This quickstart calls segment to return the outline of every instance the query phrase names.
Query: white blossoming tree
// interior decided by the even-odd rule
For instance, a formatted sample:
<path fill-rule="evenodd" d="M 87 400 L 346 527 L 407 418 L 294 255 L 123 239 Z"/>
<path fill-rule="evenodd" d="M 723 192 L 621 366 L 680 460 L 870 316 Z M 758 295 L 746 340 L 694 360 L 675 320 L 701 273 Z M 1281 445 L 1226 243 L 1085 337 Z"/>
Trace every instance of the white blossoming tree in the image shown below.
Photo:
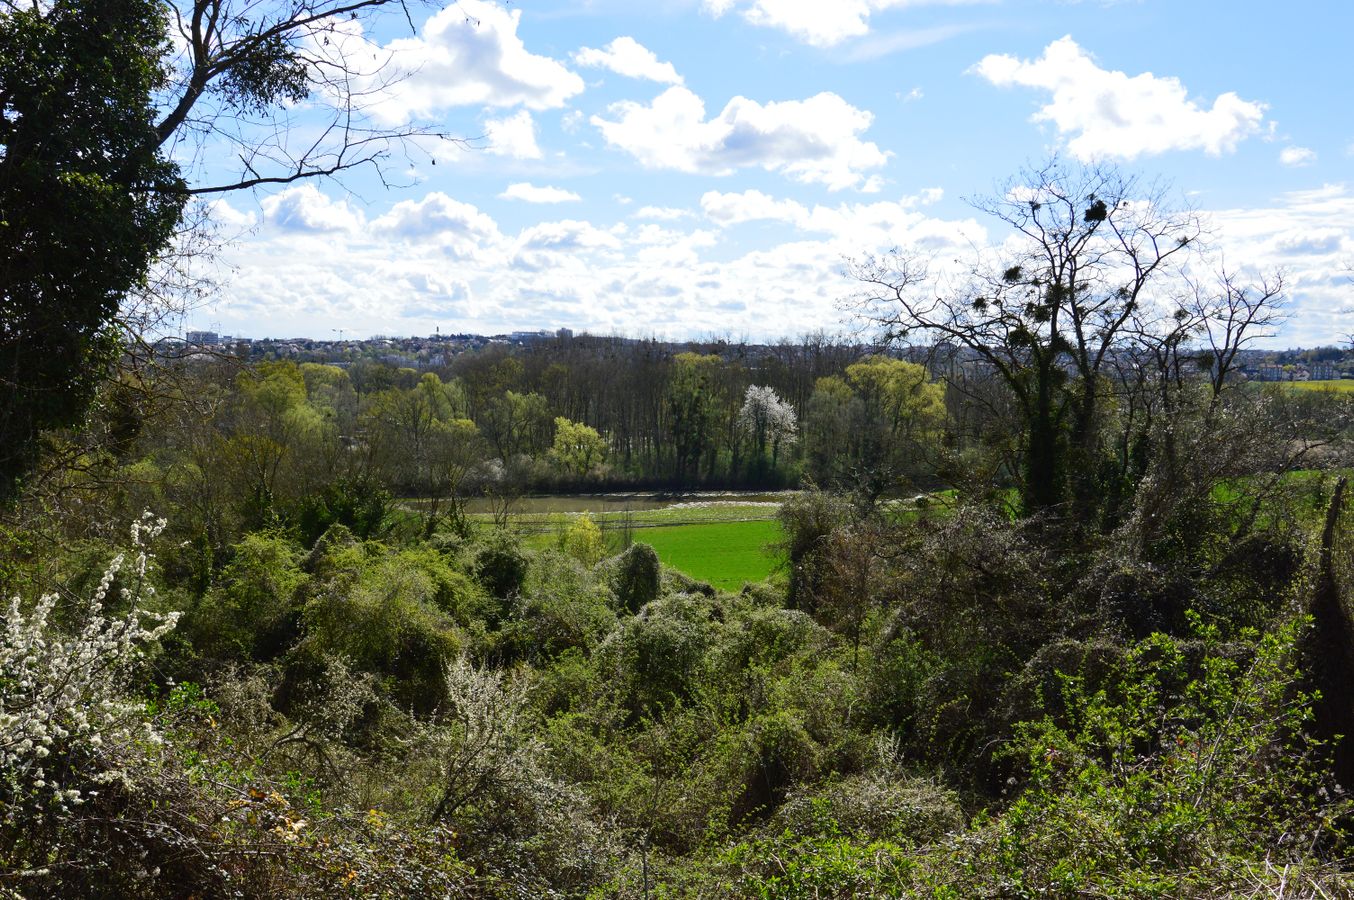
<path fill-rule="evenodd" d="M 771 387 L 751 385 L 747 389 L 744 402 L 739 414 L 739 423 L 744 433 L 751 439 L 758 466 L 764 463 L 768 447 L 771 453 L 771 466 L 773 471 L 778 464 L 781 448 L 792 445 L 797 440 L 797 418 L 793 407 L 781 399 Z"/>

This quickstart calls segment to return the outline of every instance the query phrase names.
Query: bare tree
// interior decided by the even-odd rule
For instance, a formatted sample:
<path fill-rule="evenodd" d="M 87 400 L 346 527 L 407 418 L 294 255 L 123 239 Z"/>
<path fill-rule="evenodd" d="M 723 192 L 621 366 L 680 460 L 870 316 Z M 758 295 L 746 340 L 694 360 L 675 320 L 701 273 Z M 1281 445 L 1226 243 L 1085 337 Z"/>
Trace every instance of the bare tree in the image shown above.
<path fill-rule="evenodd" d="M 853 263 L 850 270 L 864 286 L 858 306 L 895 341 L 922 332 L 932 341 L 954 344 L 997 375 L 1015 397 L 1022 418 L 1020 487 L 1026 512 L 1046 512 L 1070 500 L 1083 507 L 1094 495 L 1092 458 L 1106 389 L 1104 378 L 1129 336 L 1135 313 L 1156 298 L 1153 289 L 1203 234 L 1199 219 L 1190 211 L 1175 211 L 1162 204 L 1162 191 L 1111 169 L 1069 167 L 1056 160 L 1039 169 L 1024 172 L 997 196 L 973 204 L 1010 228 L 1013 237 L 997 251 L 999 259 L 978 261 L 962 286 L 943 294 L 931 288 L 922 261 L 901 252 Z"/>
<path fill-rule="evenodd" d="M 232 178 L 195 180 L 186 188 L 190 194 L 211 194 L 338 174 L 359 167 L 371 167 L 384 178 L 384 164 L 395 150 L 416 147 L 411 138 L 458 140 L 438 130 L 415 125 L 388 126 L 373 117 L 373 103 L 404 74 L 387 53 L 361 60 L 353 51 L 355 26 L 365 26 L 382 14 L 397 11 L 415 29 L 406 0 L 272 0 L 174 0 L 167 5 L 179 52 L 172 62 L 173 84 L 164 96 L 163 114 L 154 127 L 158 144 L 180 156 L 188 153 L 199 171 L 206 146 L 220 141 L 232 146 L 238 169 Z M 305 128 L 298 128 L 301 114 L 308 117 Z"/>

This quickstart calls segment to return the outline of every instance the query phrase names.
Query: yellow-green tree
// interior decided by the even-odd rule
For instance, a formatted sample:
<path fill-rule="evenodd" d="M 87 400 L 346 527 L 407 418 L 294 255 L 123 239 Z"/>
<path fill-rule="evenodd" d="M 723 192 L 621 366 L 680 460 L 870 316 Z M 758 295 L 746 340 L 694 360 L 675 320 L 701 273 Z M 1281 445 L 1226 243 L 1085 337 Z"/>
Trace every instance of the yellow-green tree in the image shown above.
<path fill-rule="evenodd" d="M 601 530 L 590 516 L 585 513 L 575 517 L 561 537 L 561 550 L 588 566 L 596 564 L 605 554 L 605 545 Z"/>
<path fill-rule="evenodd" d="M 565 472 L 576 477 L 585 476 L 604 461 L 606 452 L 606 443 L 597 430 L 585 424 L 572 421 L 564 417 L 556 417 L 554 442 L 550 454 L 557 466 Z"/>
<path fill-rule="evenodd" d="M 928 454 L 937 445 L 945 422 L 944 387 L 930 380 L 925 366 L 884 356 L 874 356 L 848 366 L 843 378 L 820 378 L 808 407 L 805 430 L 811 474 L 822 482 L 844 485 L 873 498 L 902 481 L 922 474 Z"/>

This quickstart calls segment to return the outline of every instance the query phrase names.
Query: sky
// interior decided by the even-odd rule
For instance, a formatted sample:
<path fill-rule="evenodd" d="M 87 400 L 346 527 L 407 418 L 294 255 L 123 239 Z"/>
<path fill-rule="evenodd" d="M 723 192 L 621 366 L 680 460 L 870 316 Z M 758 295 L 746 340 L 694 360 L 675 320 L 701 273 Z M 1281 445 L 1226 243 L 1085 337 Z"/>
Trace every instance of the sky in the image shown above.
<path fill-rule="evenodd" d="M 1348 43 L 1354 4 L 1343 0 L 854 0 L 515 0 L 460 0 L 349 28 L 331 51 L 384 62 L 381 80 L 370 81 L 367 114 L 382 126 L 423 125 L 470 139 L 467 145 L 423 139 L 376 171 L 220 196 L 211 207 L 225 244 L 217 257 L 214 292 L 186 316 L 184 326 L 249 337 L 414 335 L 560 328 L 678 339 L 716 337 L 761 340 L 859 328 L 843 304 L 858 291 L 843 263 L 894 248 L 951 263 L 1009 238 L 973 201 L 999 193 L 1020 170 L 1057 155 L 1071 163 L 1104 163 L 1163 186 L 1170 204 L 1199 211 L 1210 225 L 1207 261 L 1251 277 L 1282 270 L 1289 288 L 1291 317 L 1272 346 L 1341 343 L 1354 328 L 1354 106 Z M 303 102 L 289 116 L 301 136 L 315 114 Z M 208 147 L 206 169 L 225 164 L 226 149 Z"/>

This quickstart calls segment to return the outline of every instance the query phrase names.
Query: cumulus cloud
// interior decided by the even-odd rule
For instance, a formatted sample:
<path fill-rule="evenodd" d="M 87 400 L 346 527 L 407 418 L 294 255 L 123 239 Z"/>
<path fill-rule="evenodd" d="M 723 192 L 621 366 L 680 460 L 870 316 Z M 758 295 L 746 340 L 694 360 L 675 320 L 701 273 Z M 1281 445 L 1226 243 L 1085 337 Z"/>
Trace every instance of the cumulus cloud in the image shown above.
<path fill-rule="evenodd" d="M 727 226 L 750 221 L 765 220 L 795 223 L 805 221 L 809 214 L 808 209 L 798 202 L 791 200 L 778 200 L 760 191 L 748 190 L 740 193 L 724 193 L 713 191 L 705 193 L 701 199 L 702 210 L 707 217 L 721 225 Z"/>
<path fill-rule="evenodd" d="M 501 119 L 491 119 L 486 122 L 485 129 L 488 145 L 485 149 L 493 155 L 504 156 L 516 159 L 541 159 L 542 153 L 536 139 L 536 127 L 530 111 L 522 110 L 512 115 Z"/>
<path fill-rule="evenodd" d="M 1201 150 L 1213 156 L 1233 151 L 1240 141 L 1260 131 L 1267 107 L 1262 103 L 1244 100 L 1232 91 L 1219 95 L 1208 109 L 1191 99 L 1179 79 L 1144 73 L 1134 76 L 1100 67 L 1069 35 L 1049 44 L 1037 60 L 1024 60 L 1008 55 L 988 55 L 971 70 L 994 85 L 1031 87 L 1051 92 L 1051 97 L 1032 119 L 1053 124 L 1061 135 L 1069 136 L 1068 149 L 1080 160 L 1115 158 L 1129 160 L 1174 150 Z"/>
<path fill-rule="evenodd" d="M 290 187 L 261 201 L 264 219 L 268 224 L 285 231 L 309 233 L 320 233 L 354 231 L 362 224 L 363 218 L 360 212 L 352 208 L 346 200 L 333 200 L 318 189 L 314 184 L 308 182 Z"/>
<path fill-rule="evenodd" d="M 232 244 L 225 256 L 234 273 L 212 316 L 228 331 L 244 335 L 321 333 L 339 322 L 350 334 L 470 331 L 493 333 L 521 328 L 559 327 L 686 338 L 712 333 L 745 333 L 758 340 L 831 326 L 840 320 L 835 303 L 856 288 L 841 272 L 842 257 L 899 247 L 916 249 L 933 260 L 933 270 L 1003 237 L 971 218 L 949 219 L 930 215 L 940 191 L 932 188 L 896 198 L 825 205 L 753 191 L 706 193 L 700 200 L 701 222 L 636 221 L 614 226 L 573 219 L 535 223 L 506 236 L 487 214 L 438 192 L 398 203 L 371 221 L 309 187 L 298 187 L 269 198 L 260 233 Z M 1354 248 L 1354 190 L 1336 184 L 1282 195 L 1263 207 L 1214 211 L 1208 215 L 1216 249 L 1241 278 L 1284 269 L 1295 312 L 1281 339 L 1286 344 L 1318 345 L 1352 330 L 1354 295 L 1344 266 Z M 756 250 L 740 248 L 737 222 L 773 222 L 755 235 Z M 321 231 L 345 220 L 355 226 Z"/>
<path fill-rule="evenodd" d="M 701 209 L 617 224 L 571 219 L 533 223 L 506 235 L 490 216 L 471 205 L 435 192 L 397 203 L 359 228 L 316 235 L 267 227 L 262 236 L 233 244 L 226 260 L 236 272 L 215 314 L 224 328 L 245 335 L 314 333 L 338 321 L 352 334 L 475 331 L 490 334 L 520 328 L 557 327 L 685 337 L 718 332 L 745 333 L 760 339 L 830 327 L 839 319 L 834 303 L 853 288 L 841 273 L 842 256 L 901 245 L 927 247 L 945 245 L 947 256 L 960 233 L 980 241 L 971 220 L 957 223 L 921 215 L 919 196 L 868 204 L 811 208 L 774 197 L 742 196 L 749 218 L 758 199 L 772 210 L 791 208 L 795 219 L 773 243 L 750 252 L 714 218 L 685 222 Z M 734 209 L 740 196 L 708 197 L 704 207 Z"/>
<path fill-rule="evenodd" d="M 240 231 L 252 228 L 257 224 L 257 216 L 252 212 L 242 212 L 223 199 L 205 201 L 208 217 L 216 224 L 228 230 Z"/>
<path fill-rule="evenodd" d="M 1283 270 L 1287 291 L 1292 300 L 1292 315 L 1284 333 L 1284 341 L 1304 345 L 1327 344 L 1350 331 L 1354 321 L 1354 293 L 1346 269 L 1354 243 L 1354 193 L 1345 184 L 1327 184 L 1319 188 L 1284 193 L 1268 206 L 1214 211 L 1211 216 L 1215 241 L 1229 263 L 1240 268 L 1242 275 L 1251 276 Z"/>
<path fill-rule="evenodd" d="M 372 222 L 371 233 L 381 238 L 393 238 L 436 254 L 444 262 L 448 258 L 467 262 L 486 258 L 501 244 L 503 237 L 493 218 L 472 205 L 458 201 L 440 192 L 433 192 L 421 199 L 401 201 L 393 206 L 390 211 Z M 405 254 L 391 252 L 391 259 L 407 258 Z M 440 278 L 446 272 L 439 270 L 435 274 Z"/>
<path fill-rule="evenodd" d="M 1291 167 L 1303 167 L 1311 165 L 1317 161 L 1317 153 L 1309 148 L 1297 146 L 1288 146 L 1283 149 L 1278 157 L 1283 165 Z"/>
<path fill-rule="evenodd" d="M 499 107 L 523 106 L 535 110 L 559 108 L 585 88 L 582 79 L 558 60 L 530 52 L 517 32 L 522 10 L 508 10 L 492 0 L 460 0 L 429 17 L 418 36 L 396 39 L 382 46 L 367 39 L 356 22 L 330 36 L 330 45 L 316 52 L 372 67 L 369 61 L 388 61 L 387 67 L 359 82 L 371 100 L 373 114 L 386 123 L 397 123 L 429 118 L 450 108 L 466 106 Z"/>
<path fill-rule="evenodd" d="M 668 89 L 647 105 L 629 101 L 614 104 L 608 109 L 612 119 L 594 115 L 591 120 L 610 145 L 630 153 L 645 167 L 711 175 L 728 175 L 741 168 L 758 167 L 807 183 L 820 183 L 832 190 L 868 185 L 863 171 L 885 165 L 889 155 L 859 137 L 873 123 L 872 113 L 854 107 L 834 93 L 824 92 L 805 100 L 761 103 L 740 96 L 731 99 L 718 116 L 707 120 L 703 101 L 689 89 L 678 86 Z"/>
<path fill-rule="evenodd" d="M 717 18 L 736 8 L 745 20 L 756 26 L 778 29 L 807 44 L 822 47 L 834 46 L 846 40 L 863 36 L 870 32 L 870 18 L 873 13 L 895 8 L 925 5 L 956 5 L 985 0 L 838 0 L 825 4 L 817 0 L 704 0 L 703 9 Z"/>
<path fill-rule="evenodd" d="M 684 81 L 670 62 L 661 62 L 653 52 L 629 36 L 620 36 L 601 49 L 583 48 L 573 54 L 573 60 L 579 67 L 604 68 L 626 77 L 649 80 L 665 84 L 680 85 Z"/>
<path fill-rule="evenodd" d="M 538 204 L 554 204 L 566 202 L 576 202 L 581 200 L 580 195 L 568 190 L 551 186 L 537 186 L 530 183 L 523 182 L 509 185 L 499 196 L 501 199 L 514 200 Z"/>
<path fill-rule="evenodd" d="M 1342 251 L 1346 240 L 1345 230 L 1339 227 L 1327 226 L 1298 231 L 1290 231 L 1279 234 L 1274 240 L 1274 247 L 1281 254 L 1299 256 L 1328 256 Z"/>
<path fill-rule="evenodd" d="M 510 268 L 515 272 L 544 273 L 553 272 L 575 282 L 586 278 L 587 273 L 597 265 L 615 265 L 615 254 L 621 247 L 621 236 L 626 232 L 623 225 L 611 230 L 602 229 L 590 222 L 570 219 L 560 221 L 544 222 L 522 229 L 515 243 L 515 252 L 510 262 Z"/>

